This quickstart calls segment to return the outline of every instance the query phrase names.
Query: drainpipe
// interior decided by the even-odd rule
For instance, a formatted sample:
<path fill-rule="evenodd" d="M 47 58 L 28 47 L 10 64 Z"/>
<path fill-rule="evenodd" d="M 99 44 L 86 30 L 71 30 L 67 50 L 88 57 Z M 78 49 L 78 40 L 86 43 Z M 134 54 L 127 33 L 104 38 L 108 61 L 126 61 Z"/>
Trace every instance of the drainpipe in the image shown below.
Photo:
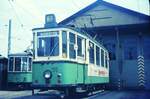
<path fill-rule="evenodd" d="M 117 66 L 119 71 L 118 80 L 117 79 L 118 83 L 117 82 L 118 86 L 118 90 L 122 89 L 121 88 L 122 82 L 121 84 L 122 80 L 122 68 L 123 64 L 122 55 L 122 49 L 121 51 L 122 47 L 121 49 L 120 38 L 119 31 L 118 27 L 115 27 L 116 37 L 116 58 Z"/>

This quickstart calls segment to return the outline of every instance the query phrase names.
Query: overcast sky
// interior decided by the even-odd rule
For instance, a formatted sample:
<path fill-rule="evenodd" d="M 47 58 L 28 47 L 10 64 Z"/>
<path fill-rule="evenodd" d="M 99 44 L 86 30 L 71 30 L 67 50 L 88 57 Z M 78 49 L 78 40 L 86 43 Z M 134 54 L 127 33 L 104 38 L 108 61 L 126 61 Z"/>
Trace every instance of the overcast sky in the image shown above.
<path fill-rule="evenodd" d="M 42 27 L 44 24 L 44 20 L 45 14 L 54 13 L 56 16 L 57 22 L 59 22 L 66 18 L 85 7 L 90 4 L 96 1 L 97 0 L 42 0 L 44 1 L 38 0 L 1 0 L 0 3 L 0 49 L 0 54 L 7 56 L 7 46 L 8 22 L 9 19 L 12 19 L 12 37 L 11 42 L 12 40 L 11 51 L 12 53 L 19 52 L 23 52 L 31 43 L 32 37 L 32 33 L 31 29 L 35 27 Z M 143 13 L 149 15 L 150 12 L 148 11 L 149 7 L 148 2 L 150 0 L 105 0 L 115 4 Z"/>

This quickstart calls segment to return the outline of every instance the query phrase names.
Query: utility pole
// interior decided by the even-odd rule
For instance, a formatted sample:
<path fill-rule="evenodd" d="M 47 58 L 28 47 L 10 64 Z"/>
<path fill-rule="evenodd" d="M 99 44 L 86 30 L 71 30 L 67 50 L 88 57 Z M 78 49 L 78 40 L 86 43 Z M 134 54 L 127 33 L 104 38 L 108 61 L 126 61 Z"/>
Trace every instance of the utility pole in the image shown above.
<path fill-rule="evenodd" d="M 9 56 L 11 49 L 11 18 L 9 21 L 8 34 L 8 51 L 7 56 Z"/>

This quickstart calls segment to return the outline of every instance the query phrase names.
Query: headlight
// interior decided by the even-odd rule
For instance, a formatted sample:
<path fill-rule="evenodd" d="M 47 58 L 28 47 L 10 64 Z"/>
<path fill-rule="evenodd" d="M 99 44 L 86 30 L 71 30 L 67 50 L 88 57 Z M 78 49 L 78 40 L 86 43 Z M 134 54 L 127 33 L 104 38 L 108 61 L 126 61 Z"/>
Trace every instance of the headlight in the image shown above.
<path fill-rule="evenodd" d="M 57 77 L 61 77 L 62 75 L 63 74 L 59 73 L 58 72 Z"/>
<path fill-rule="evenodd" d="M 52 77 L 52 74 L 50 70 L 46 70 L 44 73 L 44 78 L 49 79 Z"/>
<path fill-rule="evenodd" d="M 45 78 L 50 78 L 50 73 L 46 73 L 45 76 Z"/>

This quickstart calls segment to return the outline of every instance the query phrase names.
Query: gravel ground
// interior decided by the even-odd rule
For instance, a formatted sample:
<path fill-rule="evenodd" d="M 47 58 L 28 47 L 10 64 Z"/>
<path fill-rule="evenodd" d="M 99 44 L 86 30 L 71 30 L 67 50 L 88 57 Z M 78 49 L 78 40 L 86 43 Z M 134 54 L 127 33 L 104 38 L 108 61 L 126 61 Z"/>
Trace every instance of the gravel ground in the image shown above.
<path fill-rule="evenodd" d="M 105 92 L 100 94 L 100 93 L 97 94 L 93 96 L 87 98 L 90 99 L 150 99 L 150 91 L 107 91 Z"/>
<path fill-rule="evenodd" d="M 102 92 L 99 92 L 94 95 L 87 96 L 83 96 L 83 94 L 82 94 L 79 96 L 71 96 L 67 98 L 68 99 L 68 98 L 71 99 L 80 99 L 80 98 L 84 99 L 82 98 L 87 99 L 150 99 L 150 91 L 106 91 Z M 13 99 L 11 98 L 16 99 L 60 99 L 60 94 L 58 92 L 54 91 L 51 90 L 51 91 L 38 92 L 38 90 L 36 90 L 35 95 L 34 94 L 33 96 L 31 91 L 0 91 L 0 99 Z"/>
<path fill-rule="evenodd" d="M 29 95 L 32 95 L 32 92 L 30 91 L 0 91 L 0 99 L 10 99 L 14 98 L 21 97 Z"/>
<path fill-rule="evenodd" d="M 50 99 L 48 98 L 53 99 L 59 99 L 57 98 L 61 96 L 58 95 L 58 92 L 52 90 L 48 91 L 39 92 L 39 90 L 35 90 L 35 94 L 33 95 L 32 96 L 32 91 L 31 90 L 27 90 L 25 91 L 0 91 L 0 99 Z"/>

